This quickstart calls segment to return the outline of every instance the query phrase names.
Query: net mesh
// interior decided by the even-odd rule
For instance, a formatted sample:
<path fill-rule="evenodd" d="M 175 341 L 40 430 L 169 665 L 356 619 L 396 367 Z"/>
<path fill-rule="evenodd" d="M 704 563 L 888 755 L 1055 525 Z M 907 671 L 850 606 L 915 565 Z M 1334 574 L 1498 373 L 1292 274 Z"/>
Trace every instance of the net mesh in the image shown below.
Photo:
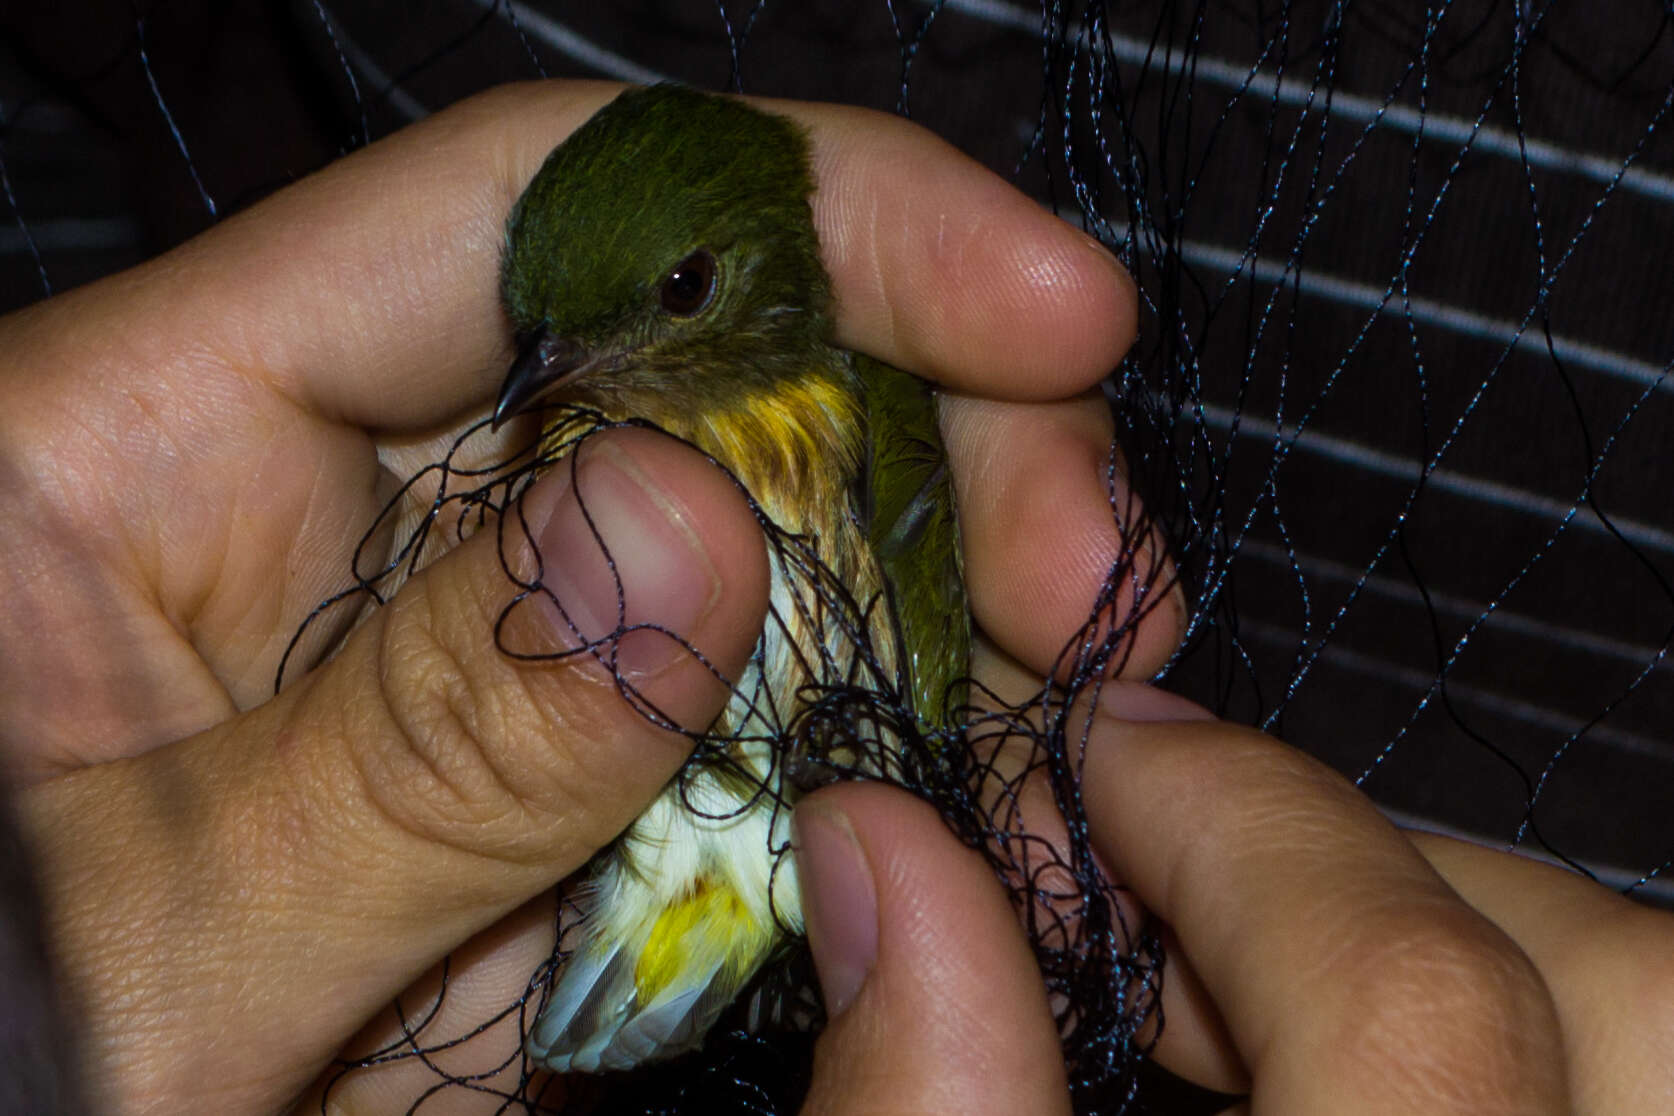
<path fill-rule="evenodd" d="M 1188 637 L 1161 680 L 1230 718 L 1262 726 L 1350 774 L 1397 819 L 1553 855 L 1649 903 L 1671 903 L 1662 877 L 1674 852 L 1665 806 L 1674 697 L 1670 424 L 1674 421 L 1674 318 L 1660 311 L 1674 287 L 1660 254 L 1674 216 L 1674 160 L 1666 125 L 1674 84 L 1670 12 L 1651 4 L 1463 1 L 1425 5 L 1267 0 L 1219 3 L 626 3 L 593 7 L 460 1 L 410 6 L 397 21 L 374 4 L 309 2 L 281 5 L 139 5 L 69 27 L 44 14 L 0 19 L 0 191 L 13 219 L 0 240 L 0 299 L 10 307 L 144 258 L 330 159 L 485 86 L 527 76 L 599 76 L 853 102 L 912 115 L 1103 239 L 1139 280 L 1142 317 L 1138 347 L 1105 384 L 1128 473 L 1170 541 L 1190 603 Z M 1067 1024 L 1066 1052 L 1083 1112 L 1143 1109 L 1141 1026 L 1154 1009 L 1159 952 L 1143 928 L 1114 921 L 1077 812 L 1075 705 L 1121 653 L 1129 554 L 1071 654 L 1070 686 L 1022 709 L 990 701 L 972 710 L 959 762 L 899 771 L 1014 888 Z M 673 1075 L 557 1085 L 531 1073 L 512 1044 L 481 1040 L 531 1023 L 560 953 L 555 950 L 518 1000 L 442 1026 L 451 981 L 442 973 L 430 1004 L 403 1004 L 399 1038 L 345 1069 L 345 1085 L 393 1062 L 430 1066 L 435 1082 L 408 1102 L 415 1111 L 469 1091 L 492 1110 L 682 1110 L 792 1111 L 807 1080 L 807 1036 L 732 1028 Z M 479 464 L 460 453 L 414 481 L 440 490 L 391 563 L 369 553 L 336 609 L 379 599 L 450 535 L 512 526 L 533 458 Z M 820 717 L 910 721 L 886 685 L 855 686 L 853 664 L 834 664 L 811 715 L 783 730 L 813 732 Z M 1028 774 L 1042 776 L 1068 820 L 1067 854 L 1027 838 L 1019 807 Z M 819 582 L 818 565 L 766 522 L 776 555 Z M 461 1060 L 472 1041 L 508 1055 L 504 1065 Z M 1116 501 L 1111 513 L 1134 538 L 1146 523 Z M 805 967 L 774 974 L 789 989 L 810 987 Z M 570 911 L 552 900 L 554 942 Z"/>

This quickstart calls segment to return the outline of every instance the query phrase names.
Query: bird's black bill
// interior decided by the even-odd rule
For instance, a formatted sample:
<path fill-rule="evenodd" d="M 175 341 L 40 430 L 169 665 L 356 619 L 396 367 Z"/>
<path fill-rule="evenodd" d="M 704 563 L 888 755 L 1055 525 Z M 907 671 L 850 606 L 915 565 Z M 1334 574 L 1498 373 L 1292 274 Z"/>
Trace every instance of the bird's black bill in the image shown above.
<path fill-rule="evenodd" d="M 567 338 L 555 336 L 543 325 L 528 335 L 510 369 L 501 389 L 492 420 L 492 429 L 497 430 L 506 421 L 563 379 L 596 363 L 593 356 L 582 346 Z"/>

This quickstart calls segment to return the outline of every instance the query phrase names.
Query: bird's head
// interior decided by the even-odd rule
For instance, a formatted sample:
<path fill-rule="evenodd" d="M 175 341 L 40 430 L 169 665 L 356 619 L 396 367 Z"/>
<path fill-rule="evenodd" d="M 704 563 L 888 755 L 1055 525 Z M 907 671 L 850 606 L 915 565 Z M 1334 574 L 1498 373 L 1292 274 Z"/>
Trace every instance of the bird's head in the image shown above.
<path fill-rule="evenodd" d="M 806 367 L 808 348 L 823 343 L 829 332 L 829 285 L 820 261 L 807 198 L 813 189 L 805 137 L 795 125 L 738 101 L 672 85 L 630 89 L 597 113 L 550 155 L 516 205 L 508 223 L 502 280 L 504 299 L 520 348 L 496 406 L 496 422 L 566 384 L 596 399 L 620 399 L 642 410 L 714 406 Z"/>

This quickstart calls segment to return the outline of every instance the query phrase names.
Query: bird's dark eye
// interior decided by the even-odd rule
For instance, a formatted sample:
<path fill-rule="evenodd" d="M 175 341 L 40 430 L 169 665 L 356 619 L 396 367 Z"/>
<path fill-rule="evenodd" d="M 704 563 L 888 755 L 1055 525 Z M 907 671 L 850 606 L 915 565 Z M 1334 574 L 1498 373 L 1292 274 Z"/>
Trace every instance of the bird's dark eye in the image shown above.
<path fill-rule="evenodd" d="M 671 314 L 683 317 L 697 314 L 709 305 L 714 293 L 717 267 L 713 254 L 700 248 L 688 256 L 673 268 L 662 282 L 660 296 L 662 307 Z"/>

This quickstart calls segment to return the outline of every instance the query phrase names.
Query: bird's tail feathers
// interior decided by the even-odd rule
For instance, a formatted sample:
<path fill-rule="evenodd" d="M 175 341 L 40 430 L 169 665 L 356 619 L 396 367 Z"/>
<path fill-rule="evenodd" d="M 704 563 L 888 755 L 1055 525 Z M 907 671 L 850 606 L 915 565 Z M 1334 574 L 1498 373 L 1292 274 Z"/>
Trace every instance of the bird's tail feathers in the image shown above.
<path fill-rule="evenodd" d="M 725 885 L 700 885 L 691 896 L 661 911 L 637 939 L 601 932 L 596 924 L 559 974 L 551 998 L 528 1036 L 528 1049 L 537 1062 L 558 1073 L 625 1070 L 697 1049 L 706 1033 L 751 979 L 770 949 L 774 928 L 756 926 L 736 896 L 715 893 Z"/>

